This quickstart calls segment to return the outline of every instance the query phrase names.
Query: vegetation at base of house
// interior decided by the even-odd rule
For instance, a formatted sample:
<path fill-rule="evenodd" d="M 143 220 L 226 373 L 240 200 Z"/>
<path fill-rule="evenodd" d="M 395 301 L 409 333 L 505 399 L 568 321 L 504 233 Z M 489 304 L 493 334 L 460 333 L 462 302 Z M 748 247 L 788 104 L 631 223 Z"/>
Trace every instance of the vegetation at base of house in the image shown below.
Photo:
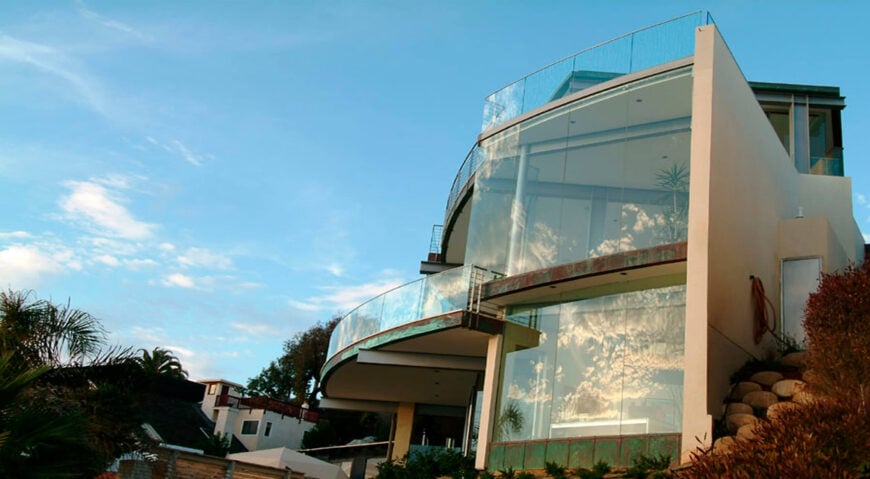
<path fill-rule="evenodd" d="M 105 331 L 98 320 L 86 312 L 61 304 L 35 298 L 32 292 L 0 291 L 0 477 L 39 478 L 93 477 L 102 472 L 117 457 L 124 453 L 148 448 L 151 442 L 141 429 L 142 419 L 140 402 L 156 378 L 137 363 L 130 348 L 108 345 Z"/>
<path fill-rule="evenodd" d="M 200 447 L 205 454 L 220 457 L 225 457 L 230 450 L 232 440 L 228 434 L 214 433 L 207 438 L 203 437 Z"/>
<path fill-rule="evenodd" d="M 625 478 L 640 479 L 658 479 L 672 477 L 669 470 L 671 462 L 671 455 L 655 456 L 651 456 L 641 455 L 633 460 L 632 466 L 627 469 L 624 476 Z"/>
<path fill-rule="evenodd" d="M 473 458 L 467 457 L 458 452 L 448 449 L 431 449 L 424 452 L 413 452 L 401 460 L 396 461 L 388 460 L 378 465 L 378 479 L 416 479 L 435 478 L 443 476 L 448 476 L 454 479 L 472 479 L 478 477 L 478 473 L 474 468 Z"/>
<path fill-rule="evenodd" d="M 611 472 L 611 468 L 609 464 L 603 461 L 597 461 L 590 469 L 580 468 L 575 471 L 576 476 L 581 479 L 603 479 L 605 475 Z"/>
<path fill-rule="evenodd" d="M 565 467 L 558 464 L 554 462 L 545 462 L 545 473 L 553 479 L 565 479 L 567 476 L 567 472 Z"/>
<path fill-rule="evenodd" d="M 822 477 L 870 477 L 870 413 L 867 409 L 868 390 L 870 383 L 870 261 L 860 266 L 852 266 L 840 274 L 824 275 L 818 291 L 809 297 L 804 325 L 808 340 L 807 361 L 808 369 L 804 377 L 815 400 L 777 413 L 776 419 L 763 421 L 754 429 L 755 439 L 751 441 L 738 441 L 726 453 L 718 454 L 702 451 L 696 455 L 693 467 L 680 472 L 679 477 L 691 478 Z"/>

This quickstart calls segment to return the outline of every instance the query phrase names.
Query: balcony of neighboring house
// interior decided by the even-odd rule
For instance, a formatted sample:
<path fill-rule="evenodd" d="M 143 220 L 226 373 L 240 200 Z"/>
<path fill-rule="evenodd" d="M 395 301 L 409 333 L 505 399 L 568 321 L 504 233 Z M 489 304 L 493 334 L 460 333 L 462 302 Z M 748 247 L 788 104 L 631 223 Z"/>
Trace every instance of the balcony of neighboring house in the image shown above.
<path fill-rule="evenodd" d="M 225 394 L 220 394 L 216 399 L 214 407 L 228 407 L 236 409 L 260 409 L 277 413 L 283 416 L 298 418 L 304 421 L 315 423 L 319 422 L 319 412 L 311 410 L 307 408 L 305 403 L 301 406 L 265 397 L 242 397 Z"/>

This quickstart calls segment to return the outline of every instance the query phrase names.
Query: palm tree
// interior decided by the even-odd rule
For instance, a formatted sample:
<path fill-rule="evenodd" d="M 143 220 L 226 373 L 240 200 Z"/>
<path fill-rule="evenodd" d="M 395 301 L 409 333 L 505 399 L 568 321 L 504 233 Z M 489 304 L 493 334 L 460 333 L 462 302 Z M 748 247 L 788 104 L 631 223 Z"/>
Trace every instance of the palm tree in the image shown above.
<path fill-rule="evenodd" d="M 139 350 L 143 354 L 135 359 L 146 374 L 152 374 L 156 376 L 166 376 L 178 379 L 186 379 L 188 375 L 187 371 L 183 369 L 181 362 L 171 351 L 160 347 L 156 347 L 150 352 L 144 348 Z"/>
<path fill-rule="evenodd" d="M 106 334 L 98 320 L 86 312 L 70 307 L 69 303 L 59 306 L 45 300 L 31 299 L 31 291 L 10 291 L 0 291 L 0 350 L 14 353 L 12 360 L 33 367 L 47 366 L 53 367 L 90 364 L 95 361 L 100 363 L 111 360 L 115 356 L 122 360 L 125 355 L 123 350 L 108 348 L 110 354 L 106 357 Z"/>

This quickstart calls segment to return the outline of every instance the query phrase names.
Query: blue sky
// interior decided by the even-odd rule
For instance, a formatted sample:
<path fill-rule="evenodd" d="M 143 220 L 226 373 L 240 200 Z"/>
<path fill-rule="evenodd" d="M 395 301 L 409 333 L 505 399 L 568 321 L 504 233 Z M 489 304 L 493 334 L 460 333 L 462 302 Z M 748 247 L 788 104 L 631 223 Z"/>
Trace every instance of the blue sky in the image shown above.
<path fill-rule="evenodd" d="M 870 231 L 870 168 L 863 159 L 870 153 L 870 97 L 866 27 L 870 7 L 861 2 L 749 1 L 707 2 L 463 1 L 113 2 L 20 2 L 4 2 L 0 17 L 0 288 L 33 289 L 39 297 L 66 302 L 100 317 L 115 342 L 138 347 L 166 346 L 177 353 L 194 378 L 221 377 L 243 383 L 280 354 L 283 340 L 398 284 L 414 279 L 427 252 L 432 224 L 441 223 L 447 194 L 456 171 L 479 131 L 484 97 L 496 89 L 555 60 L 623 33 L 698 9 L 709 9 L 749 80 L 840 86 L 848 105 L 843 114 L 846 174 L 853 178 L 855 218 L 865 234 Z"/>

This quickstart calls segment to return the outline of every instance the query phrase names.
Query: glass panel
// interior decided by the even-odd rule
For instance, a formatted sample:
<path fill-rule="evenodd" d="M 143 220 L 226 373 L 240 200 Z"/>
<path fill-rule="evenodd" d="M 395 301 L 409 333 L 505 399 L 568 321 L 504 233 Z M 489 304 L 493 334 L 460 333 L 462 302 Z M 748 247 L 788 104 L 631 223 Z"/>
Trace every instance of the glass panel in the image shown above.
<path fill-rule="evenodd" d="M 811 113 L 809 116 L 810 152 L 810 157 L 823 157 L 828 156 L 829 150 L 829 140 L 827 114 L 823 113 Z"/>
<path fill-rule="evenodd" d="M 570 104 L 532 119 L 484 141 L 481 146 L 482 163 L 477 176 L 471 214 L 465 264 L 476 264 L 509 274 L 516 274 L 564 263 L 687 240 L 691 96 L 690 68 L 653 77 Z"/>
<path fill-rule="evenodd" d="M 505 353 L 499 410 L 496 424 L 496 440 L 505 441 L 680 432 L 681 428 L 684 344 L 685 286 L 674 286 L 582 300 L 511 313 L 509 320 L 534 324 L 536 317 L 542 333 L 538 347 Z"/>
<path fill-rule="evenodd" d="M 588 49 L 552 64 L 513 83 L 488 96 L 485 101 L 482 130 L 486 130 L 554 100 L 616 77 L 680 59 L 692 55 L 694 51 L 694 27 L 712 23 L 712 19 L 704 12 L 695 12 L 617 38 Z"/>
<path fill-rule="evenodd" d="M 809 259 L 786 260 L 782 262 L 782 334 L 786 337 L 793 339 L 799 344 L 803 343 L 806 339 L 806 335 L 802 325 L 808 296 L 817 289 L 820 281 L 821 263 L 820 258 L 807 258 Z"/>
<path fill-rule="evenodd" d="M 788 112 L 777 112 L 767 111 L 766 114 L 773 128 L 783 145 L 786 151 L 790 153 L 790 116 Z"/>

